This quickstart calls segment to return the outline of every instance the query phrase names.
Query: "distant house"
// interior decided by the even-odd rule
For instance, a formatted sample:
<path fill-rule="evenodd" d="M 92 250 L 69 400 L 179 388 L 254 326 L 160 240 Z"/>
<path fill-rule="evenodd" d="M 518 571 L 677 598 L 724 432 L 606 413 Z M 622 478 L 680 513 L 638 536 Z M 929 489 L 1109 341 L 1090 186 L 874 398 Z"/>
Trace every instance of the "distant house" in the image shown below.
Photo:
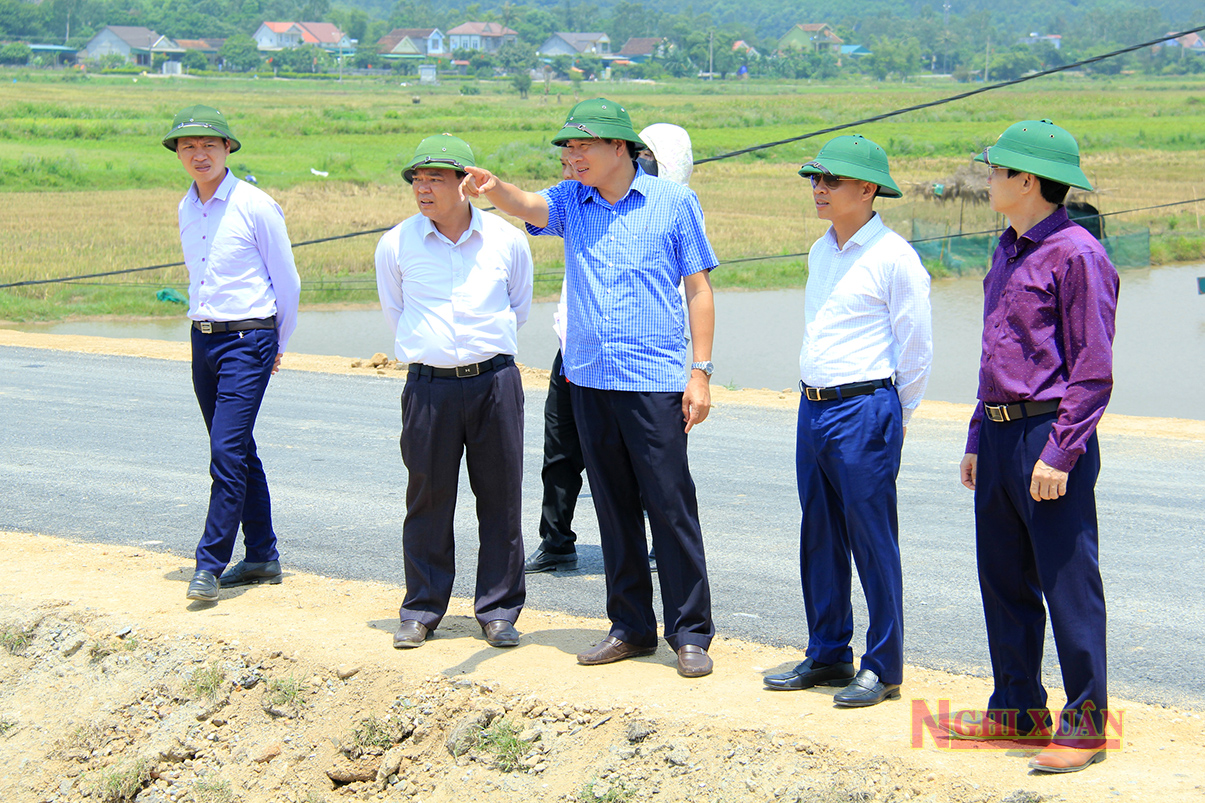
<path fill-rule="evenodd" d="M 1032 46 L 1041 42 L 1046 42 L 1050 44 L 1057 50 L 1061 50 L 1061 35 L 1052 34 L 1050 35 L 1043 35 L 1036 33 L 1031 34 L 1019 40 L 1019 44 L 1024 44 Z"/>
<path fill-rule="evenodd" d="M 732 52 L 751 57 L 755 57 L 760 56 L 759 51 L 755 48 L 747 43 L 743 40 L 736 40 L 732 46 Z"/>
<path fill-rule="evenodd" d="M 548 58 L 560 55 L 567 55 L 574 56 L 590 54 L 606 57 L 611 57 L 610 38 L 603 32 L 555 32 L 537 50 L 537 56 Z"/>
<path fill-rule="evenodd" d="M 377 45 L 377 52 L 387 57 L 414 58 L 447 54 L 444 48 L 444 34 L 436 28 L 413 29 L 409 28 L 396 28 L 380 39 Z"/>
<path fill-rule="evenodd" d="M 311 44 L 333 53 L 354 51 L 354 43 L 333 23 L 314 22 L 264 21 L 253 36 L 260 51 L 273 52 L 304 45 Z"/>
<path fill-rule="evenodd" d="M 792 27 L 778 42 L 778 50 L 782 52 L 793 50 L 805 52 L 826 53 L 837 54 L 844 41 L 838 37 L 828 24 L 820 23 L 818 24 L 798 24 Z"/>
<path fill-rule="evenodd" d="M 106 26 L 92 38 L 80 53 L 84 58 L 95 59 L 111 55 L 120 55 L 126 63 L 141 66 L 151 66 L 154 55 L 164 54 L 168 59 L 182 55 L 184 51 L 172 40 L 148 28 L 139 26 Z"/>
<path fill-rule="evenodd" d="M 219 62 L 219 58 L 218 53 L 222 46 L 225 42 L 225 38 L 208 38 L 204 39 L 177 39 L 176 44 L 185 51 L 197 51 L 204 55 L 212 65 L 216 66 Z"/>
<path fill-rule="evenodd" d="M 646 62 L 663 53 L 665 39 L 660 37 L 633 37 L 628 39 L 616 55 L 621 59 L 636 63 Z"/>
<path fill-rule="evenodd" d="M 1161 44 L 1165 46 L 1173 48 L 1180 48 L 1182 52 L 1205 53 L 1205 40 L 1198 33 L 1189 33 L 1174 39 L 1168 40 Z"/>
<path fill-rule="evenodd" d="M 453 51 L 460 50 L 472 50 L 495 54 L 501 46 L 509 42 L 517 42 L 518 32 L 496 23 L 488 22 L 467 22 L 448 30 L 449 49 Z"/>
<path fill-rule="evenodd" d="M 841 45 L 839 52 L 842 57 L 847 56 L 856 59 L 872 55 L 872 51 L 861 45 Z"/>

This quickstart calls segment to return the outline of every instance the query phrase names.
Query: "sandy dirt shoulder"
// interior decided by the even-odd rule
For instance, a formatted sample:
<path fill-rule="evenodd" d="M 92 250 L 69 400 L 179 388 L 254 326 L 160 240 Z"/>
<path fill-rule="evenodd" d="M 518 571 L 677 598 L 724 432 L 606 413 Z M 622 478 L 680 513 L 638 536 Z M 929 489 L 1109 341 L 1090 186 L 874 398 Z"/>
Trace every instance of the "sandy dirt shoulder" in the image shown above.
<path fill-rule="evenodd" d="M 523 643 L 510 650 L 486 646 L 466 601 L 457 600 L 435 637 L 418 650 L 394 651 L 390 642 L 402 589 L 385 584 L 339 580 L 287 571 L 283 585 L 225 589 L 218 604 L 187 603 L 183 595 L 192 569 L 186 560 L 148 548 L 86 544 L 40 535 L 0 532 L 0 634 L 0 799 L 12 801 L 78 800 L 101 782 L 143 763 L 142 800 L 332 801 L 344 797 L 406 801 L 522 800 L 803 801 L 1003 801 L 1200 800 L 1205 790 L 1205 735 L 1199 713 L 1113 700 L 1123 717 L 1123 746 L 1087 772 L 1057 777 L 1027 774 L 1028 750 L 1000 743 L 989 749 L 947 749 L 937 744 L 915 711 L 981 705 L 990 690 L 987 680 L 907 667 L 902 699 L 863 710 L 836 709 L 826 690 L 771 694 L 761 688 L 761 674 L 791 667 L 799 654 L 721 636 L 712 646 L 717 671 L 698 681 L 679 678 L 666 645 L 653 656 L 604 667 L 578 667 L 573 654 L 605 635 L 606 622 L 526 610 L 519 621 Z M 514 770 L 504 773 L 487 747 L 469 745 L 454 756 L 448 743 L 483 722 L 504 723 L 519 743 Z M 212 698 L 203 695 L 205 671 L 216 671 Z M 364 734 L 386 734 L 370 745 Z M 202 796 L 224 788 L 229 797 Z"/>
<path fill-rule="evenodd" d="M 190 346 L 186 343 L 165 341 L 32 333 L 0 328 L 0 345 L 182 361 L 190 360 Z M 374 355 L 351 357 L 295 354 L 286 353 L 281 370 L 318 372 L 357 375 L 372 375 L 388 378 L 405 379 L 404 367 L 382 354 L 375 355 L 380 365 L 374 365 Z M 1205 441 L 1205 421 L 1182 419 L 1128 416 L 1106 413 L 1098 429 L 1103 435 L 1127 435 Z M 795 410 L 800 398 L 797 393 L 764 389 L 729 390 L 722 386 L 712 386 L 711 392 L 714 405 L 742 405 Z M 915 415 L 926 419 L 967 422 L 972 412 L 971 405 L 925 400 Z M 521 365 L 524 387 L 544 391 L 547 387 L 549 374 L 547 370 Z"/>

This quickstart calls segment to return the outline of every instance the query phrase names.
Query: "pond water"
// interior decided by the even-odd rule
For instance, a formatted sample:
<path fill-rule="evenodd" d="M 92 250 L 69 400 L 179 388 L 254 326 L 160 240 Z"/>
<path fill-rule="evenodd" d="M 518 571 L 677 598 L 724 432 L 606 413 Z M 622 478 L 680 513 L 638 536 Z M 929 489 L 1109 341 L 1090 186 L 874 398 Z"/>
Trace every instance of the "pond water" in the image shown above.
<path fill-rule="evenodd" d="M 1121 414 L 1205 419 L 1205 295 L 1198 295 L 1198 277 L 1205 276 L 1205 264 L 1122 271 L 1118 310 L 1113 395 L 1109 410 Z M 798 389 L 797 357 L 802 335 L 803 290 L 716 292 L 717 325 L 713 357 L 716 368 L 713 383 L 746 388 Z M 952 402 L 972 403 L 976 393 L 982 307 L 982 282 L 977 278 L 935 280 L 932 291 L 935 349 L 934 366 L 926 398 Z M 290 352 L 369 358 L 376 351 L 392 355 L 392 339 L 379 308 L 301 311 Z M 150 321 L 85 321 L 16 326 L 25 331 L 187 341 L 188 329 L 182 318 Z M 554 303 L 534 304 L 528 323 L 520 332 L 518 360 L 535 367 L 550 367 L 558 345 L 551 324 Z"/>

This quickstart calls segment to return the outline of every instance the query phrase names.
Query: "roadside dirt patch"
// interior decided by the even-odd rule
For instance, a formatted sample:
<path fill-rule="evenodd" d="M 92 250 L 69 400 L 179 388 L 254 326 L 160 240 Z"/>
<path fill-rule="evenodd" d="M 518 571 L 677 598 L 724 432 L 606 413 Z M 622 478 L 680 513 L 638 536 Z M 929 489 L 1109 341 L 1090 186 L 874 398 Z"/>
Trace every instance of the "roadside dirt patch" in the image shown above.
<path fill-rule="evenodd" d="M 605 667 L 577 667 L 573 654 L 605 635 L 605 622 L 527 610 L 521 618 L 522 644 L 507 651 L 486 646 L 466 601 L 457 601 L 435 638 L 419 649 L 395 652 L 390 645 L 401 588 L 287 572 L 283 585 L 225 590 L 216 606 L 184 600 L 190 569 L 181 558 L 140 548 L 84 544 L 38 535 L 0 532 L 0 800 L 13 803 L 118 799 L 122 786 L 139 803 L 338 800 L 439 801 L 702 801 L 1009 803 L 1121 800 L 1198 801 L 1205 793 L 1205 733 L 1199 713 L 1114 701 L 1124 712 L 1124 747 L 1087 772 L 1066 776 L 1033 776 L 1025 768 L 1030 749 L 939 749 L 926 730 L 914 748 L 914 706 L 980 706 L 988 693 L 988 681 L 915 668 L 907 669 L 903 699 L 864 710 L 837 710 L 824 690 L 775 694 L 761 690 L 760 675 L 794 665 L 799 653 L 720 637 L 713 645 L 716 673 L 693 682 L 677 677 L 668 647 L 649 657 Z"/>

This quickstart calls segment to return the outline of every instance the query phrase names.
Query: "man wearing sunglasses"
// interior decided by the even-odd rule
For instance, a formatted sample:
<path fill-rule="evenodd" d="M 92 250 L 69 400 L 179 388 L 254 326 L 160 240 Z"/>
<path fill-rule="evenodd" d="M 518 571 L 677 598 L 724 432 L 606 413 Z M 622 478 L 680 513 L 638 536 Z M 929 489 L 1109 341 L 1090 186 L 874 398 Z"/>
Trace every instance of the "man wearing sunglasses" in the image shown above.
<path fill-rule="evenodd" d="M 802 590 L 809 631 L 806 659 L 791 671 L 764 677 L 768 689 L 797 690 L 820 686 L 844 686 L 833 699 L 841 707 L 865 707 L 899 696 L 903 670 L 902 576 L 896 509 L 896 482 L 907 423 L 921 400 L 931 367 L 932 341 L 928 275 L 910 244 L 886 227 L 873 208 L 875 197 L 898 198 L 902 194 L 890 175 L 885 151 L 873 142 L 857 135 L 836 137 L 798 172 L 810 180 L 817 216 L 832 226 L 810 249 L 804 311 L 805 333 L 800 356 L 802 398 L 798 415 L 796 462 L 798 491 L 803 512 L 800 551 Z M 865 593 L 869 616 L 866 651 L 856 675 L 852 661 L 851 552 Z"/>
<path fill-rule="evenodd" d="M 1047 120 L 1017 122 L 975 160 L 988 164 L 991 208 L 1009 219 L 985 278 L 984 325 L 978 397 L 960 470 L 962 483 L 974 492 L 978 570 L 995 685 L 986 711 L 960 711 L 943 724 L 956 738 L 1053 739 L 1028 765 L 1039 772 L 1073 772 L 1104 759 L 1106 708 L 1106 610 L 1098 559 L 1098 535 L 1094 490 L 1101 463 L 1095 430 L 1110 398 L 1118 275 L 1100 243 L 1082 227 L 1070 221 L 1063 202 L 1071 187 L 1092 189 L 1080 166 L 1078 143 L 1068 132 Z M 1046 618 L 1047 606 L 1068 701 L 1052 734 L 1041 668 Z"/>

